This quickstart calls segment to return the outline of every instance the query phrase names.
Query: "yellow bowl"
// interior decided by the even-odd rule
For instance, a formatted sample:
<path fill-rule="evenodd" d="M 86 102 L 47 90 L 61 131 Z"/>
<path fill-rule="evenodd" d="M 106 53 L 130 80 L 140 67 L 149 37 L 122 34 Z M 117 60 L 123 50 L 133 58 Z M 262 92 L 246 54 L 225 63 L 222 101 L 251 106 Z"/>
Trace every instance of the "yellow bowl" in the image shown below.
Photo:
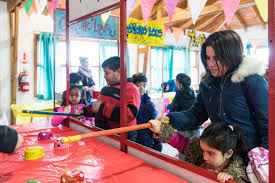
<path fill-rule="evenodd" d="M 39 146 L 34 146 L 30 147 L 25 150 L 25 154 L 24 159 L 27 160 L 33 160 L 41 158 L 45 155 L 43 151 L 43 147 Z"/>

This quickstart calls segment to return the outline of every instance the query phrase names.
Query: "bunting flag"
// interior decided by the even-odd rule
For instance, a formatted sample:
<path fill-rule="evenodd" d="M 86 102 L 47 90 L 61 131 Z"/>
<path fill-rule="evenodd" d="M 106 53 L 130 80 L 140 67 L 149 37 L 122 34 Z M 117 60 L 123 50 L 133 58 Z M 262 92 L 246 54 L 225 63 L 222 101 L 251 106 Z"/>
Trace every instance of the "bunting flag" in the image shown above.
<path fill-rule="evenodd" d="M 207 1 L 208 0 L 188 0 L 189 5 L 192 19 L 193 24 L 195 25 L 196 22 L 198 18 L 201 11 L 205 5 Z"/>
<path fill-rule="evenodd" d="M 173 33 L 176 40 L 177 41 L 178 41 L 181 33 L 182 33 L 182 29 L 180 28 L 172 27 Z"/>
<path fill-rule="evenodd" d="M 266 23 L 268 19 L 268 0 L 255 0 L 256 4 L 257 7 L 262 18 Z"/>
<path fill-rule="evenodd" d="M 42 14 L 42 13 L 47 5 L 47 0 L 35 0 L 36 10 L 37 14 Z"/>
<path fill-rule="evenodd" d="M 58 8 L 59 4 L 60 4 L 60 0 L 53 0 L 54 4 L 54 9 Z"/>
<path fill-rule="evenodd" d="M 26 0 L 25 6 L 25 10 L 27 15 L 30 16 L 33 12 L 35 9 L 35 4 L 34 0 L 28 0 L 27 2 Z"/>
<path fill-rule="evenodd" d="M 157 0 L 148 0 L 150 1 L 146 0 L 140 0 L 141 4 L 142 13 L 144 25 L 145 25 L 147 20 L 149 17 L 153 7 L 156 1 Z"/>
<path fill-rule="evenodd" d="M 175 9 L 178 2 L 178 0 L 164 0 L 166 6 L 169 19 L 170 23 L 171 22 L 174 12 Z"/>
<path fill-rule="evenodd" d="M 50 15 L 54 20 L 54 14 L 53 7 L 53 3 L 49 1 L 48 2 L 48 3 L 46 7 L 46 12 L 47 10 L 46 15 L 49 15 L 50 13 Z"/>
<path fill-rule="evenodd" d="M 112 11 L 108 11 L 108 12 L 101 14 L 102 25 L 104 26 L 108 19 L 111 12 Z"/>
<path fill-rule="evenodd" d="M 227 24 L 227 26 L 229 26 L 233 16 L 237 9 L 239 4 L 240 0 L 221 0 L 224 11 L 225 17 Z"/>
<path fill-rule="evenodd" d="M 164 38 L 167 32 L 170 27 L 169 25 L 164 25 Z"/>
<path fill-rule="evenodd" d="M 126 3 L 127 10 L 126 11 L 126 16 L 127 14 L 126 18 L 128 18 L 130 14 L 136 3 L 136 0 L 127 0 Z"/>

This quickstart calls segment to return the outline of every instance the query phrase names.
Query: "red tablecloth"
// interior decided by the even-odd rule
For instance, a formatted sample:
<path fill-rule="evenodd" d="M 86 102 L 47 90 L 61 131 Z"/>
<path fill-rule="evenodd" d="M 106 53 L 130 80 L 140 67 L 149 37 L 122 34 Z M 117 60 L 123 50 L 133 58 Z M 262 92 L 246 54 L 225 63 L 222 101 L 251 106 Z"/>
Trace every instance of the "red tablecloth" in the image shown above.
<path fill-rule="evenodd" d="M 85 180 L 86 183 L 130 183 L 163 183 L 173 182 L 180 183 L 185 183 L 188 182 L 163 170 L 152 166 L 140 160 L 103 143 L 93 139 L 88 139 L 68 144 L 69 148 L 54 149 L 53 144 L 53 140 L 38 141 L 37 136 L 40 131 L 47 130 L 52 130 L 54 137 L 76 135 L 80 133 L 66 127 L 54 128 L 50 125 L 50 122 L 42 122 L 23 125 L 13 126 L 19 133 L 25 133 L 27 136 L 26 141 L 19 153 L 11 155 L 4 154 L 0 154 L 0 182 L 15 183 L 24 183 L 31 180 L 36 180 L 44 183 L 49 182 L 53 182 L 58 183 L 62 174 L 67 170 L 72 170 L 76 169 L 84 172 Z M 43 146 L 45 155 L 42 159 L 28 161 L 23 159 L 24 155 L 24 151 L 26 148 L 34 145 Z"/>

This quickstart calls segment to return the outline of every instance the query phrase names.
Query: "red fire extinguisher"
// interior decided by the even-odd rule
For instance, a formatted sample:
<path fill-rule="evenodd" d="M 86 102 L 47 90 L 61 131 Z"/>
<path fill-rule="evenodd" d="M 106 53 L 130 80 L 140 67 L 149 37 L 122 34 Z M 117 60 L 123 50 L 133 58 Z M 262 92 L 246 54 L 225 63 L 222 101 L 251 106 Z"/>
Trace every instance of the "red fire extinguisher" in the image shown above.
<path fill-rule="evenodd" d="M 29 92 L 30 90 L 30 80 L 29 75 L 27 71 L 22 71 L 24 72 L 19 73 L 19 80 L 18 78 L 19 84 L 19 91 L 24 92 Z"/>

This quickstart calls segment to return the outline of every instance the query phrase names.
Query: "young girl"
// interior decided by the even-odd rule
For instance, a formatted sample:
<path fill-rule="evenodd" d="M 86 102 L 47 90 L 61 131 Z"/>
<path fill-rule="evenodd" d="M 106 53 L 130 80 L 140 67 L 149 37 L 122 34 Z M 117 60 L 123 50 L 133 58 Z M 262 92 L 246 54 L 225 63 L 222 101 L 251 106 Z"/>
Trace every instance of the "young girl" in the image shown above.
<path fill-rule="evenodd" d="M 82 93 L 81 90 L 78 86 L 74 86 L 70 88 L 69 96 L 69 100 L 70 104 L 66 106 L 66 97 L 62 97 L 62 101 L 63 99 L 61 106 L 58 110 L 58 112 L 67 113 L 76 113 L 86 105 L 84 104 L 83 103 L 83 98 L 81 94 Z M 52 118 L 51 122 L 53 126 L 58 126 L 59 124 L 63 124 L 64 120 L 68 117 L 66 116 L 56 115 Z M 92 125 L 94 125 L 94 118 L 89 118 L 85 117 L 81 119 L 82 121 Z"/>
<path fill-rule="evenodd" d="M 230 126 L 224 123 L 218 122 L 213 123 L 207 127 L 199 138 L 195 137 L 190 139 L 181 135 L 176 132 L 168 144 L 178 149 L 181 153 L 185 154 L 185 161 L 190 163 L 196 165 L 213 172 L 217 173 L 217 180 L 223 183 L 228 180 L 232 179 L 241 183 L 249 182 L 246 173 L 245 168 L 249 160 L 247 156 L 248 150 L 247 139 L 243 132 L 241 128 L 237 125 Z M 158 131 L 155 127 L 159 126 L 160 121 L 154 120 L 150 120 L 153 126 L 154 132 Z M 164 129 L 162 129 L 163 125 L 161 125 L 159 132 L 163 133 Z"/>

